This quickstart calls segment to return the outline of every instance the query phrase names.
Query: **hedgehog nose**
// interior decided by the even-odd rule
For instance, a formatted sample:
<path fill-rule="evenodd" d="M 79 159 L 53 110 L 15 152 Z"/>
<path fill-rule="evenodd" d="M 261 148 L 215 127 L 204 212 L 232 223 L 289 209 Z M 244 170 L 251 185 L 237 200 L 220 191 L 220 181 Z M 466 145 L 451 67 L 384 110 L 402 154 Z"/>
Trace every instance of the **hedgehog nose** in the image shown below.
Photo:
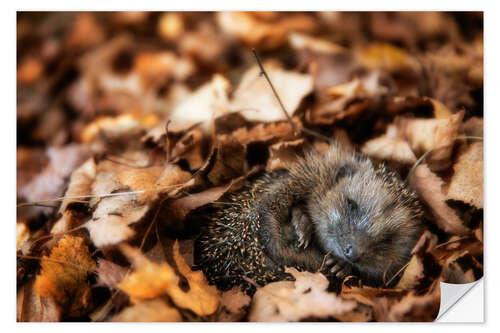
<path fill-rule="evenodd" d="M 352 244 L 347 244 L 344 248 L 343 252 L 347 259 L 354 262 L 358 260 L 359 258 L 359 254 L 358 252 Z"/>

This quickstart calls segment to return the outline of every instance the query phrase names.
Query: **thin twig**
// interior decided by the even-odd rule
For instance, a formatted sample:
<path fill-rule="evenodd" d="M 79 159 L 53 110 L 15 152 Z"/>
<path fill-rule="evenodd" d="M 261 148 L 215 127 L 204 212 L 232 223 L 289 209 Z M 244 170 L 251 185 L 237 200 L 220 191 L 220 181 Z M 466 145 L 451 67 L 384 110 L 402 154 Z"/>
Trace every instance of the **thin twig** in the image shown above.
<path fill-rule="evenodd" d="M 267 73 L 264 68 L 260 58 L 254 48 L 251 49 L 255 57 L 257 62 L 260 69 L 260 75 L 263 75 L 271 88 L 274 95 L 278 101 L 281 108 L 288 121 L 292 127 L 293 132 L 297 134 L 297 126 L 287 111 L 273 84 Z M 312 130 L 302 127 L 299 129 L 304 133 L 314 136 L 318 138 L 326 141 L 332 143 L 333 141 L 332 139 L 325 136 Z"/>
<path fill-rule="evenodd" d="M 263 75 L 266 79 L 272 90 L 274 95 L 278 101 L 280 105 L 280 106 L 284 113 L 287 119 L 291 124 L 293 126 L 293 130 L 296 131 L 296 125 L 292 120 L 281 100 L 277 92 L 268 75 L 263 66 L 259 56 L 254 48 L 252 48 L 252 51 L 256 59 L 261 71 L 259 75 Z"/>

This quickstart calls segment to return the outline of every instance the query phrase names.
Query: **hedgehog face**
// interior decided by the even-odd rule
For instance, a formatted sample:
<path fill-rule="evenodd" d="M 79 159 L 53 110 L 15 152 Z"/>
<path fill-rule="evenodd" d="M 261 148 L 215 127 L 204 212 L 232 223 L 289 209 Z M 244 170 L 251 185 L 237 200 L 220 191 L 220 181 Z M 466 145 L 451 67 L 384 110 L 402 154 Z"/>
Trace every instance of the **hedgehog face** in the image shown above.
<path fill-rule="evenodd" d="M 374 172 L 360 172 L 355 169 L 351 169 L 343 172 L 341 179 L 337 179 L 330 187 L 312 194 L 309 204 L 310 215 L 315 227 L 316 237 L 322 249 L 348 262 L 367 278 L 379 282 L 384 279 L 384 275 L 388 278 L 408 260 L 410 251 L 420 235 L 420 224 L 414 213 L 401 200 L 398 193 L 382 178 Z"/>

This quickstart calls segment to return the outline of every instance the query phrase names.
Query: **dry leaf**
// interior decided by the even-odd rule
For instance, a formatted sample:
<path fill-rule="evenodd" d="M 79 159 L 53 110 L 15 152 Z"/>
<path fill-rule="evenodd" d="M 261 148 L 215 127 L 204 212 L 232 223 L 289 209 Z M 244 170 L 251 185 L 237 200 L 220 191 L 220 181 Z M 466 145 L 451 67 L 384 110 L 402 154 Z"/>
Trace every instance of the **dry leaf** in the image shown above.
<path fill-rule="evenodd" d="M 79 316 L 85 311 L 89 304 L 87 299 L 89 291 L 89 286 L 86 281 L 88 275 L 94 271 L 96 266 L 94 261 L 91 257 L 89 251 L 82 238 L 69 236 L 65 236 L 58 241 L 56 248 L 52 249 L 49 257 L 43 256 L 41 263 L 41 273 L 36 277 L 35 289 L 39 296 L 52 297 L 68 316 Z"/>
<path fill-rule="evenodd" d="M 85 224 L 85 228 L 89 231 L 90 237 L 94 245 L 99 248 L 104 246 L 117 244 L 120 242 L 128 239 L 135 235 L 135 231 L 129 226 L 139 221 L 149 211 L 150 207 L 146 204 L 141 204 L 137 202 L 134 195 L 124 195 L 122 196 L 117 196 L 102 198 L 99 204 L 93 213 L 92 219 Z"/>
<path fill-rule="evenodd" d="M 17 293 L 17 313 L 16 317 L 18 322 L 57 322 L 61 320 L 62 316 L 61 309 L 52 297 L 42 297 L 37 294 L 34 289 L 34 281 L 32 280 L 18 288 Z"/>
<path fill-rule="evenodd" d="M 118 265 L 110 261 L 105 259 L 99 258 L 98 261 L 98 265 L 96 270 L 98 277 L 97 285 L 107 286 L 112 288 L 116 288 L 117 284 L 121 282 L 126 275 L 128 269 L 124 267 Z"/>
<path fill-rule="evenodd" d="M 186 129 L 195 124 L 200 123 L 200 127 L 204 132 L 208 132 L 212 122 L 217 117 L 228 112 L 228 91 L 230 87 L 230 82 L 220 74 L 215 74 L 211 81 L 203 85 L 193 92 L 173 109 L 169 118 L 171 122 L 169 129 L 176 132 Z"/>
<path fill-rule="evenodd" d="M 272 121 L 287 120 L 286 116 L 267 81 L 260 73 L 260 68 L 256 65 L 245 72 L 231 100 L 230 109 L 234 111 L 239 111 L 247 119 L 251 121 Z M 302 99 L 312 91 L 313 87 L 313 81 L 311 75 L 285 70 L 275 62 L 267 61 L 263 65 L 285 108 L 289 116 L 291 117 L 299 105 Z"/>
<path fill-rule="evenodd" d="M 322 97 L 323 101 L 307 112 L 306 116 L 309 121 L 316 124 L 331 124 L 336 121 L 357 115 L 364 111 L 380 97 L 388 93 L 388 88 L 381 84 L 380 79 L 380 72 L 374 71 L 367 75 L 361 78 L 356 78 L 348 82 L 331 87 L 326 92 L 326 96 Z"/>
<path fill-rule="evenodd" d="M 263 49 L 271 49 L 279 47 L 286 42 L 287 32 L 300 31 L 305 32 L 313 30 L 317 24 L 311 17 L 301 14 L 288 15 L 273 22 L 267 21 L 257 14 L 246 12 L 218 12 L 216 16 L 217 23 L 225 33 L 233 36 L 239 39 L 243 42 L 251 46 L 257 46 Z M 265 18 L 269 18 L 267 15 Z"/>
<path fill-rule="evenodd" d="M 459 113 L 452 115 L 448 118 L 440 119 L 415 119 L 397 118 L 395 122 L 401 134 L 409 143 L 415 155 L 420 156 L 426 152 L 431 151 L 426 160 L 431 170 L 434 171 L 444 170 L 452 164 L 450 159 L 457 134 L 464 115 L 464 110 Z"/>
<path fill-rule="evenodd" d="M 202 271 L 192 271 L 190 267 L 186 264 L 185 260 L 179 252 L 179 242 L 175 241 L 173 251 L 174 259 L 181 274 L 186 278 L 189 285 L 189 291 L 185 292 L 178 288 L 173 288 L 169 290 L 169 294 L 172 298 L 175 304 L 180 307 L 189 309 L 200 316 L 211 315 L 218 309 L 220 302 L 220 293 L 215 286 L 209 285 Z"/>
<path fill-rule="evenodd" d="M 82 131 L 82 136 L 81 138 L 83 142 L 90 142 L 96 139 L 99 135 L 103 135 L 110 140 L 118 138 L 122 136 L 132 136 L 141 133 L 147 129 L 152 127 L 158 123 L 158 119 L 156 115 L 152 114 L 141 115 L 139 114 L 128 113 L 115 117 L 102 117 L 87 125 Z"/>
<path fill-rule="evenodd" d="M 366 142 L 361 149 L 362 152 L 374 158 L 385 160 L 390 160 L 410 165 L 416 162 L 417 159 L 410 146 L 407 141 L 400 137 L 399 136 L 397 127 L 394 125 L 389 125 L 384 135 Z"/>
<path fill-rule="evenodd" d="M 362 49 L 358 54 L 359 59 L 362 64 L 369 68 L 380 69 L 391 71 L 400 71 L 406 69 L 411 69 L 411 67 L 415 65 L 415 62 L 404 49 L 395 46 L 387 43 L 374 43 Z"/>
<path fill-rule="evenodd" d="M 454 172 L 449 185 L 447 196 L 448 199 L 458 200 L 474 206 L 481 209 L 483 208 L 483 193 L 484 189 L 483 178 L 483 142 L 474 142 L 466 150 L 462 152 L 458 159 L 457 163 L 453 166 Z"/>
<path fill-rule="evenodd" d="M 174 259 L 180 272 L 187 280 L 189 287 L 187 292 L 179 287 L 179 278 L 171 267 L 166 263 L 157 264 L 149 261 L 139 251 L 124 244 L 120 247 L 126 256 L 133 260 L 136 270 L 119 283 L 118 287 L 131 296 L 132 302 L 138 303 L 143 300 L 155 298 L 163 294 L 169 295 L 174 303 L 179 307 L 189 309 L 198 315 L 203 316 L 213 314 L 217 309 L 219 305 L 220 299 L 219 293 L 214 286 L 209 286 L 207 281 L 201 271 L 194 272 L 187 265 L 179 252 L 179 245 L 177 241 L 174 245 Z"/>
<path fill-rule="evenodd" d="M 39 175 L 21 189 L 20 195 L 26 198 L 27 201 L 32 202 L 57 198 L 61 196 L 64 189 L 66 179 L 79 164 L 84 161 L 87 155 L 86 151 L 82 146 L 75 144 L 71 144 L 61 148 L 50 147 L 47 151 L 49 158 L 49 163 Z"/>
<path fill-rule="evenodd" d="M 292 268 L 288 271 L 295 277 L 296 281 L 282 281 L 270 283 L 263 287 L 258 289 L 254 296 L 249 316 L 249 321 L 271 322 L 280 321 L 298 321 L 309 318 L 340 318 L 353 310 L 357 306 L 356 302 L 349 300 L 345 300 L 333 293 L 325 292 L 328 285 L 328 281 L 321 273 L 299 272 Z"/>
<path fill-rule="evenodd" d="M 463 224 L 456 214 L 455 211 L 446 204 L 446 198 L 443 192 L 443 181 L 429 169 L 426 164 L 420 164 L 414 171 L 409 180 L 410 185 L 417 193 L 422 201 L 424 201 L 430 208 L 435 218 L 435 222 L 437 226 L 446 232 L 452 234 L 463 235 L 471 232 Z"/>

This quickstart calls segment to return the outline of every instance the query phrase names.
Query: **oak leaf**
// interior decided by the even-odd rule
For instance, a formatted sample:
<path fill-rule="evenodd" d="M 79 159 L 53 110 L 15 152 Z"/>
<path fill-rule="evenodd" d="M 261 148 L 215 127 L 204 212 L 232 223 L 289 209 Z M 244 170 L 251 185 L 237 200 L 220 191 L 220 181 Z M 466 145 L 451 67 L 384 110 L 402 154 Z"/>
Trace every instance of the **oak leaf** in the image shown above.
<path fill-rule="evenodd" d="M 84 238 L 70 236 L 66 235 L 58 241 L 57 246 L 51 250 L 50 256 L 43 256 L 41 263 L 41 273 L 36 277 L 35 288 L 36 292 L 41 296 L 54 298 L 52 299 L 67 312 L 69 316 L 80 316 L 89 304 L 87 299 L 90 289 L 86 280 L 88 275 L 94 271 L 96 266 L 94 260 L 91 258 L 89 250 L 83 239 Z"/>

